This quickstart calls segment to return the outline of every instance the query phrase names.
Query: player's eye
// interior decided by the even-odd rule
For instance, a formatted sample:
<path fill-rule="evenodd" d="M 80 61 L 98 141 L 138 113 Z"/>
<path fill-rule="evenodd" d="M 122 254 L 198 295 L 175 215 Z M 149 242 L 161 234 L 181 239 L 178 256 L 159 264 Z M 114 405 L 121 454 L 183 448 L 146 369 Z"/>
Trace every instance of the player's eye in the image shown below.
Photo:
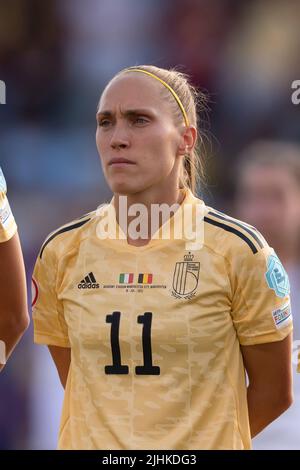
<path fill-rule="evenodd" d="M 98 122 L 98 126 L 101 127 L 108 128 L 111 123 L 112 122 L 108 119 L 99 119 Z"/>
<path fill-rule="evenodd" d="M 133 118 L 133 122 L 136 124 L 138 124 L 142 125 L 148 123 L 149 121 L 148 119 L 142 116 L 135 116 L 137 117 Z"/>

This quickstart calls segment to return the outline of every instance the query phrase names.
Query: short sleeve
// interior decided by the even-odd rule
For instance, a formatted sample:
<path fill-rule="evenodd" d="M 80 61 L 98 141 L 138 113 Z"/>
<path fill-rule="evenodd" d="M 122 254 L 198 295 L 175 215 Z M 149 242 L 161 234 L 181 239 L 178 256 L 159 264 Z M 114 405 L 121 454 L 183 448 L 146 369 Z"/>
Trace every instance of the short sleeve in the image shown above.
<path fill-rule="evenodd" d="M 232 316 L 234 325 L 241 345 L 251 345 L 278 341 L 284 339 L 292 330 L 292 319 L 290 303 L 290 288 L 288 276 L 283 266 L 275 252 L 270 246 L 266 245 L 254 254 L 246 245 L 242 252 L 237 253 L 234 259 L 232 267 L 232 284 L 233 288 L 232 309 Z"/>
<path fill-rule="evenodd" d="M 51 245 L 48 245 L 41 253 L 38 258 L 35 265 L 32 281 L 32 310 L 34 329 L 34 343 L 51 345 L 63 347 L 70 347 L 68 332 L 68 328 L 64 316 L 63 306 L 57 295 L 57 262 L 55 254 L 51 249 Z"/>
<path fill-rule="evenodd" d="M 7 189 L 6 186 L 6 182 L 3 173 L 0 167 L 0 242 L 5 242 L 11 239 L 17 231 L 17 226 L 10 207 L 6 194 Z"/>

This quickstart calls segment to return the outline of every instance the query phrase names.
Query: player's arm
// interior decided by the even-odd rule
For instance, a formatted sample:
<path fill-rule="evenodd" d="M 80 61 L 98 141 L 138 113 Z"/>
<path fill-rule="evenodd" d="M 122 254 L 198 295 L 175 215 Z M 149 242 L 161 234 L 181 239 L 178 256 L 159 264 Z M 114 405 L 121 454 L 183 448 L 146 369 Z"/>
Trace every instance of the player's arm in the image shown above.
<path fill-rule="evenodd" d="M 241 346 L 242 353 L 245 367 L 249 380 L 249 385 L 247 391 L 249 418 L 251 434 L 252 438 L 283 413 L 292 403 L 292 363 L 291 359 L 292 349 L 292 332 L 286 338 L 280 341 L 269 343 L 246 346 Z"/>
<path fill-rule="evenodd" d="M 0 258 L 1 262 L 0 277 L 0 330 L 1 352 L 2 358 L 0 358 L 0 370 L 3 368 L 6 360 L 10 355 L 14 348 L 29 325 L 29 318 L 27 306 L 26 285 L 26 281 L 24 265 L 22 253 L 19 238 L 16 232 L 10 240 L 0 243 Z"/>
<path fill-rule="evenodd" d="M 71 350 L 70 348 L 54 346 L 49 346 L 49 350 L 50 352 L 57 369 L 62 386 L 65 388 L 71 360 Z"/>
<path fill-rule="evenodd" d="M 260 235 L 257 231 L 256 238 L 252 237 L 254 241 L 260 241 L 255 250 L 241 250 L 241 245 L 237 246 L 232 260 L 231 283 L 233 289 L 232 314 L 233 321 L 239 340 L 245 368 L 249 378 L 248 396 L 249 418 L 252 437 L 259 433 L 269 424 L 283 413 L 292 404 L 292 331 L 293 327 L 289 293 L 290 289 L 289 280 L 284 268 L 275 252 Z"/>
<path fill-rule="evenodd" d="M 61 260 L 61 255 L 56 244 L 56 239 L 50 236 L 45 241 L 37 258 L 34 269 L 32 281 L 32 312 L 34 331 L 34 343 L 47 345 L 56 367 L 63 387 L 65 387 L 71 362 L 70 360 L 71 356 L 70 343 L 68 333 L 68 326 L 64 316 L 64 308 L 63 303 L 59 298 L 57 288 L 61 281 L 64 270 L 58 271 L 58 260 Z"/>

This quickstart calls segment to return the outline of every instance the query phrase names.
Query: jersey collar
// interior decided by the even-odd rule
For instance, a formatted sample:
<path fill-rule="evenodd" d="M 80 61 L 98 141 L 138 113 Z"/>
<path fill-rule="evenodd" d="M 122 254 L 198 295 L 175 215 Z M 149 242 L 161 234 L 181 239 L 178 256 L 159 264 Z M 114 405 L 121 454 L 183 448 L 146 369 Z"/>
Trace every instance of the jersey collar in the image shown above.
<path fill-rule="evenodd" d="M 202 245 L 203 239 L 203 220 L 205 205 L 202 200 L 193 195 L 190 189 L 185 188 L 180 191 L 182 191 L 184 197 L 179 207 L 173 215 L 171 215 L 155 233 L 147 244 L 139 247 L 128 244 L 127 237 L 118 223 L 116 217 L 114 202 L 114 196 L 111 200 L 108 206 L 111 214 L 111 220 L 115 225 L 116 238 L 111 241 L 117 242 L 118 247 L 133 252 L 141 252 L 160 245 L 170 243 L 170 241 L 185 241 L 187 250 L 199 249 Z"/>

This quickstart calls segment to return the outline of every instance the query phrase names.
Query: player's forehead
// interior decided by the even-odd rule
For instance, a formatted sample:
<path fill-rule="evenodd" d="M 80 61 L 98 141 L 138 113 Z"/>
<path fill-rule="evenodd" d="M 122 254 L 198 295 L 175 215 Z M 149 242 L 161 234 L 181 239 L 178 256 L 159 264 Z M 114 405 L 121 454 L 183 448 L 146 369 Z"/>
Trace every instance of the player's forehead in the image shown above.
<path fill-rule="evenodd" d="M 103 92 L 99 104 L 98 111 L 109 110 L 113 112 L 118 108 L 129 109 L 144 109 L 148 108 L 153 110 L 162 112 L 168 108 L 162 96 L 161 84 L 153 78 L 139 73 L 129 72 L 116 77 L 109 83 Z"/>

